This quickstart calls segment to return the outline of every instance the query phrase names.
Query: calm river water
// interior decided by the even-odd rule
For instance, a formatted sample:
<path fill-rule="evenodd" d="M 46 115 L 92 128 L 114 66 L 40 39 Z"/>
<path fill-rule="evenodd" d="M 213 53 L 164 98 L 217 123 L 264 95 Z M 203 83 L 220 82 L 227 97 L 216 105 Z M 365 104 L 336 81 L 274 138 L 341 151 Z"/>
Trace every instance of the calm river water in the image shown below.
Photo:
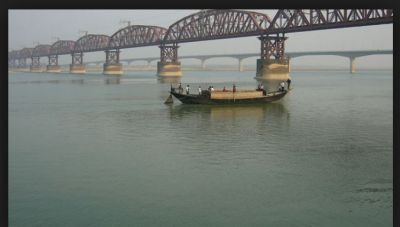
<path fill-rule="evenodd" d="M 168 95 L 170 83 L 157 80 L 153 72 L 137 72 L 115 78 L 92 73 L 88 75 L 9 73 L 9 226 L 86 226 L 167 226 L 176 227 L 199 226 L 260 226 L 387 227 L 392 226 L 393 192 L 392 155 L 393 147 L 393 76 L 391 72 L 359 72 L 352 75 L 346 72 L 291 72 L 293 91 L 278 103 L 246 106 L 204 106 L 182 105 L 177 99 L 172 106 L 162 104 Z M 200 83 L 204 89 L 212 84 L 215 88 L 230 87 L 235 82 L 239 88 L 256 88 L 255 72 L 185 72 L 181 80 L 183 85 L 189 83 L 194 91 Z"/>

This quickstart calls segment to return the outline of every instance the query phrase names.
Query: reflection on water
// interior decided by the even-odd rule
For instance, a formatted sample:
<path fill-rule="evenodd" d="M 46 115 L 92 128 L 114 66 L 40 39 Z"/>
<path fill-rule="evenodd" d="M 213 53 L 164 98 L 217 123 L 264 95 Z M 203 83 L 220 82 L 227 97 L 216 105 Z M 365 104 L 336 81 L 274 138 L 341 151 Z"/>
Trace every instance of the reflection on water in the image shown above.
<path fill-rule="evenodd" d="M 76 80 L 71 80 L 71 83 L 78 84 L 83 84 L 84 83 L 84 79 L 74 79 Z"/>
<path fill-rule="evenodd" d="M 170 125 L 175 128 L 173 136 L 181 143 L 191 145 L 185 150 L 180 153 L 186 156 L 200 165 L 199 168 L 210 165 L 222 167 L 231 162 L 241 162 L 244 160 L 256 160 L 261 158 L 266 154 L 276 152 L 278 137 L 290 127 L 289 120 L 290 122 L 289 113 L 284 103 L 270 103 L 262 105 L 231 105 L 223 106 L 201 105 L 180 105 L 168 106 L 170 119 Z"/>
<path fill-rule="evenodd" d="M 283 103 L 277 102 L 278 103 L 258 104 L 236 105 L 217 106 L 209 105 L 184 105 L 186 104 L 174 105 L 168 106 L 170 113 L 170 118 L 181 118 L 186 117 L 192 115 L 207 115 L 210 120 L 214 121 L 227 120 L 231 119 L 240 118 L 244 119 L 246 118 L 254 120 L 262 120 L 269 116 L 276 118 L 289 118 L 289 113 L 287 109 Z"/>
<path fill-rule="evenodd" d="M 165 83 L 172 84 L 174 86 L 181 82 L 181 77 L 162 77 L 158 76 L 157 79 L 158 83 L 161 84 L 167 84 Z"/>
<path fill-rule="evenodd" d="M 107 77 L 104 79 L 104 83 L 107 84 L 120 84 L 120 77 Z"/>
<path fill-rule="evenodd" d="M 43 83 L 43 84 L 48 83 L 55 84 L 62 83 L 66 84 L 64 83 L 70 84 L 68 83 L 77 84 L 82 84 L 84 83 L 84 79 L 79 79 L 65 80 L 58 79 L 60 80 L 42 80 L 24 81 L 20 81 L 8 82 L 11 84 L 38 84 Z"/>

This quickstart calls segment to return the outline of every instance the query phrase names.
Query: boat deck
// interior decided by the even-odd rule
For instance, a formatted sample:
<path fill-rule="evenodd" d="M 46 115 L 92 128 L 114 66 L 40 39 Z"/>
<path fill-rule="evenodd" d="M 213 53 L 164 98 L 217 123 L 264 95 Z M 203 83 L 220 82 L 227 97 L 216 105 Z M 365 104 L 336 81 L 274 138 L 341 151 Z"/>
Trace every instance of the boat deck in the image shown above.
<path fill-rule="evenodd" d="M 264 97 L 263 92 L 264 91 L 248 90 L 239 90 L 235 92 L 231 91 L 228 91 L 216 90 L 212 92 L 211 93 L 211 99 L 240 99 L 259 98 Z"/>

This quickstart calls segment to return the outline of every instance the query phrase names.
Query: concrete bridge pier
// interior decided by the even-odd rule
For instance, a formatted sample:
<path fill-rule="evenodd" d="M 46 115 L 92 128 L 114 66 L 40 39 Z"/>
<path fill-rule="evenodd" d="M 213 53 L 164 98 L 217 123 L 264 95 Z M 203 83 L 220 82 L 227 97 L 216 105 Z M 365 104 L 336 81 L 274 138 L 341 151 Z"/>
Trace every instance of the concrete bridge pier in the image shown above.
<path fill-rule="evenodd" d="M 355 57 L 349 57 L 350 63 L 350 72 L 351 74 L 355 73 L 355 64 L 354 60 L 355 62 Z"/>
<path fill-rule="evenodd" d="M 275 36 L 263 36 L 259 37 L 261 44 L 261 58 L 257 60 L 257 68 L 256 75 L 255 79 L 269 82 L 269 86 L 272 90 L 276 89 L 275 83 L 277 86 L 281 81 L 285 81 L 290 78 L 289 74 L 290 70 L 289 63 L 289 59 L 285 57 L 284 47 L 284 43 L 287 37 L 277 35 Z"/>
<path fill-rule="evenodd" d="M 289 65 L 289 60 L 287 59 L 257 59 L 257 68 L 256 77 L 259 78 L 273 80 L 287 80 L 289 77 L 290 68 Z"/>
<path fill-rule="evenodd" d="M 28 71 L 30 70 L 27 65 L 27 61 L 26 58 L 21 58 L 19 59 L 18 60 L 17 70 L 19 71 Z"/>
<path fill-rule="evenodd" d="M 41 66 L 40 63 L 40 57 L 35 57 L 37 56 L 31 58 L 32 62 L 30 68 L 30 72 L 42 72 Z"/>
<path fill-rule="evenodd" d="M 206 59 L 200 59 L 201 61 L 201 69 L 205 70 L 203 69 L 207 68 L 205 67 L 205 63 Z"/>
<path fill-rule="evenodd" d="M 47 69 L 46 71 L 50 73 L 59 73 L 61 72 L 61 68 L 58 64 L 58 55 L 51 55 L 49 56 L 48 57 L 48 62 Z"/>
<path fill-rule="evenodd" d="M 160 60 L 157 64 L 157 75 L 160 77 L 181 77 L 182 75 L 181 66 L 181 62 L 178 61 L 178 51 L 177 53 L 179 46 L 175 43 L 172 45 L 161 45 L 160 48 Z"/>
<path fill-rule="evenodd" d="M 123 74 L 123 67 L 119 60 L 120 60 L 119 56 L 120 50 L 118 49 L 116 50 L 109 50 L 105 51 L 106 55 L 106 63 L 104 63 L 103 68 L 103 74 L 106 75 L 114 75 L 118 76 Z"/>
<path fill-rule="evenodd" d="M 182 77 L 181 64 L 180 62 L 165 62 L 159 61 L 157 64 L 157 75 L 161 77 Z"/>
<path fill-rule="evenodd" d="M 70 64 L 70 73 L 73 74 L 85 74 L 86 72 L 86 67 L 83 63 L 83 53 L 81 52 L 79 53 L 73 53 L 72 56 L 72 64 Z"/>
<path fill-rule="evenodd" d="M 244 70 L 243 63 L 243 59 L 242 58 L 238 58 L 238 62 L 239 64 L 238 68 L 239 72 L 243 72 Z"/>

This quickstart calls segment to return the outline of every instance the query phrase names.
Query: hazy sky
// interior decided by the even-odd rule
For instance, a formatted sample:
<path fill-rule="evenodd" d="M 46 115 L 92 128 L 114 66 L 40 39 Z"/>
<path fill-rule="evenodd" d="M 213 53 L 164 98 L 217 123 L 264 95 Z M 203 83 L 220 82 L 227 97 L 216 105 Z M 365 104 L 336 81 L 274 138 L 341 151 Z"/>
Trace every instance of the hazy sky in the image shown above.
<path fill-rule="evenodd" d="M 77 31 L 87 31 L 91 34 L 105 34 L 110 36 L 125 25 L 120 20 L 129 20 L 133 24 L 161 26 L 167 28 L 172 24 L 185 16 L 196 12 L 199 10 L 9 10 L 9 50 L 17 50 L 27 47 L 34 47 L 36 42 L 43 44 L 51 44 L 56 41 L 55 37 L 67 40 L 77 40 L 84 34 Z M 305 51 L 346 50 L 366 50 L 393 49 L 393 24 L 387 24 L 361 27 L 292 33 L 287 34 L 286 47 L 286 52 Z M 252 37 L 216 40 L 180 44 L 179 55 L 239 53 L 260 52 L 260 42 L 256 36 Z M 345 66 L 349 64 L 346 58 L 334 56 L 307 56 L 293 59 L 292 63 L 296 65 L 310 65 L 317 64 L 327 66 Z M 392 55 L 365 56 L 356 60 L 357 67 L 392 67 L 393 62 Z M 159 48 L 155 46 L 138 48 L 122 49 L 121 58 L 155 57 L 160 55 Z M 105 52 L 85 53 L 84 61 L 105 59 Z M 209 63 L 219 63 L 236 64 L 238 60 L 227 58 L 209 60 Z M 72 57 L 65 55 L 60 57 L 60 64 L 70 63 Z M 261 10 L 255 9 L 254 11 L 268 14 L 272 18 L 276 10 Z M 245 59 L 245 64 L 255 64 L 256 58 Z M 190 64 L 198 62 L 198 60 L 182 60 L 182 64 Z M 48 58 L 42 58 L 41 62 L 46 62 Z"/>

